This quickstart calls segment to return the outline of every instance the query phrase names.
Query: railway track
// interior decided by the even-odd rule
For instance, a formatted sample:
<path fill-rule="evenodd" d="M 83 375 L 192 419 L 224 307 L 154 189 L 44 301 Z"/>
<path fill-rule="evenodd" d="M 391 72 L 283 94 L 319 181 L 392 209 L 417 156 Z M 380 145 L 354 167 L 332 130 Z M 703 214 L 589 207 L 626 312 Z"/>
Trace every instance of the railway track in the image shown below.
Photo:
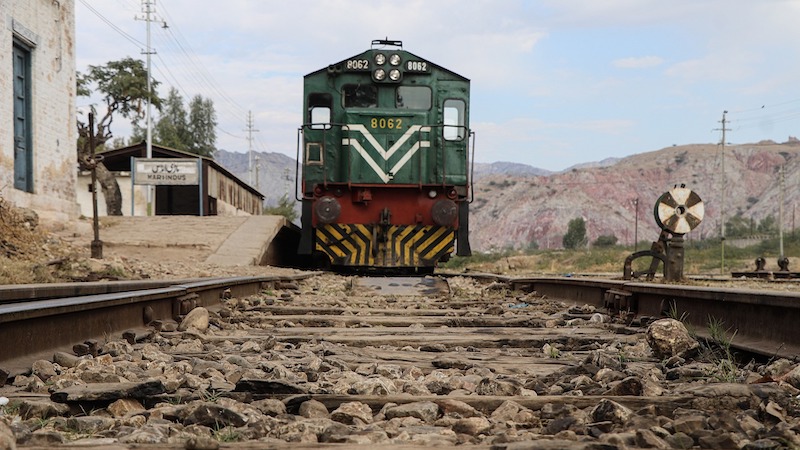
<path fill-rule="evenodd" d="M 128 311 L 141 323 L 143 310 L 159 297 L 168 318 L 182 307 L 209 306 L 208 321 L 179 332 L 172 326 L 157 331 L 127 325 L 106 332 L 93 355 L 80 357 L 66 351 L 33 363 L 29 371 L 16 374 L 0 392 L 12 401 L 0 411 L 20 418 L 11 425 L 20 446 L 48 446 L 70 442 L 80 445 L 129 447 L 146 443 L 175 448 L 213 448 L 217 445 L 245 448 L 323 448 L 364 445 L 375 448 L 412 449 L 459 445 L 465 448 L 523 449 L 536 448 L 787 448 L 799 444 L 797 390 L 787 382 L 774 382 L 792 366 L 788 361 L 732 369 L 710 350 L 704 357 L 655 359 L 644 339 L 644 329 L 621 315 L 616 321 L 593 303 L 634 301 L 647 312 L 649 300 L 631 283 L 572 282 L 572 292 L 565 283 L 543 279 L 507 280 L 492 278 L 369 280 L 325 275 L 317 277 L 189 281 L 167 286 L 147 286 L 122 301 L 121 285 L 93 295 L 95 301 L 48 307 L 54 312 L 71 309 L 72 328 L 82 328 L 80 308 L 101 303 L 96 296 L 107 297 L 106 316 L 91 316 L 94 322 Z M 30 326 L 35 315 L 31 307 L 22 312 L 5 311 L 3 331 L 14 313 Z M 5 299 L 2 308 L 20 307 L 13 299 Z M 59 346 L 84 341 L 68 337 Z M 51 293 L 48 302 L 68 301 Z M 568 292 L 573 304 L 558 299 Z"/>

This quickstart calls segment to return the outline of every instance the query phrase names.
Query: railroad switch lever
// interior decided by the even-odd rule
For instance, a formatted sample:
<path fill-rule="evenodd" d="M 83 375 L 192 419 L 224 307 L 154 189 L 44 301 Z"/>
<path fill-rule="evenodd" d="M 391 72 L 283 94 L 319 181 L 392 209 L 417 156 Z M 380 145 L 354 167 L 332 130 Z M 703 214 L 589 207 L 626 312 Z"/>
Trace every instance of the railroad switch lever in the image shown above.
<path fill-rule="evenodd" d="M 95 259 L 103 259 L 103 243 L 100 239 L 99 232 L 98 202 L 97 193 L 97 166 L 103 161 L 104 155 L 95 155 L 95 142 L 94 119 L 94 113 L 90 112 L 88 118 L 90 135 L 89 140 L 90 154 L 81 160 L 91 171 L 92 200 L 93 210 L 93 234 L 94 238 L 91 242 L 91 257 Z"/>
<path fill-rule="evenodd" d="M 623 278 L 627 280 L 645 275 L 648 281 L 653 280 L 660 261 L 664 266 L 664 278 L 668 281 L 680 281 L 683 277 L 684 255 L 684 235 L 699 225 L 704 216 L 704 206 L 700 197 L 682 184 L 660 196 L 655 204 L 654 213 L 656 222 L 662 230 L 657 241 L 652 244 L 651 249 L 634 253 L 627 257 L 624 263 Z M 636 272 L 631 269 L 634 259 L 651 256 L 652 260 L 648 269 Z"/>

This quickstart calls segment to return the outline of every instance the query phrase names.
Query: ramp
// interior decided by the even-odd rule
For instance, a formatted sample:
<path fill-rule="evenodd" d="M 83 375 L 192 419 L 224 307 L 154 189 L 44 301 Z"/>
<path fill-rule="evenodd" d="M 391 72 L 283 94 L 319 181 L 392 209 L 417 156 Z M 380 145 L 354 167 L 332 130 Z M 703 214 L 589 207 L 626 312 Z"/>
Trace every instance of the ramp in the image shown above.
<path fill-rule="evenodd" d="M 259 265 L 263 261 L 272 242 L 282 228 L 288 224 L 284 216 L 250 216 L 238 226 L 204 262 L 221 266 L 240 266 Z"/>

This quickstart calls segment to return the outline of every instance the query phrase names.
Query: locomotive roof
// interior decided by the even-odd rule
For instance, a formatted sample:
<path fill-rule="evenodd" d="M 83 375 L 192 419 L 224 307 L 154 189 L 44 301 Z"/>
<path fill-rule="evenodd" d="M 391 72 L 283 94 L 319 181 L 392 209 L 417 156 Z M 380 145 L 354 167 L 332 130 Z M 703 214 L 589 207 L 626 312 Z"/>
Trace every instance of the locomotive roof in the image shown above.
<path fill-rule="evenodd" d="M 400 48 L 393 49 L 389 48 L 372 48 L 361 53 L 331 64 L 325 67 L 319 69 L 304 76 L 306 78 L 314 76 L 318 74 L 326 72 L 332 67 L 345 65 L 348 61 L 367 57 L 370 61 L 375 53 L 379 53 L 390 54 L 397 53 L 402 55 L 404 61 L 412 60 L 419 61 L 423 61 L 431 65 L 436 71 L 448 73 L 454 77 L 463 81 L 469 82 L 469 79 L 459 74 L 421 57 Z"/>

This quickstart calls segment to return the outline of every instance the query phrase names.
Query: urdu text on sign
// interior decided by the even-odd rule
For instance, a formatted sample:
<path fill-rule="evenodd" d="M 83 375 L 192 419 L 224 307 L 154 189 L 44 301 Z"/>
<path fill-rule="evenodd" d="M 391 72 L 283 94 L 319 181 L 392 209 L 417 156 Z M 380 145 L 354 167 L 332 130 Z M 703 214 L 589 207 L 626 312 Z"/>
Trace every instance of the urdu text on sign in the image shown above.
<path fill-rule="evenodd" d="M 134 184 L 139 185 L 199 185 L 198 159 L 160 158 L 135 158 L 134 165 Z"/>

